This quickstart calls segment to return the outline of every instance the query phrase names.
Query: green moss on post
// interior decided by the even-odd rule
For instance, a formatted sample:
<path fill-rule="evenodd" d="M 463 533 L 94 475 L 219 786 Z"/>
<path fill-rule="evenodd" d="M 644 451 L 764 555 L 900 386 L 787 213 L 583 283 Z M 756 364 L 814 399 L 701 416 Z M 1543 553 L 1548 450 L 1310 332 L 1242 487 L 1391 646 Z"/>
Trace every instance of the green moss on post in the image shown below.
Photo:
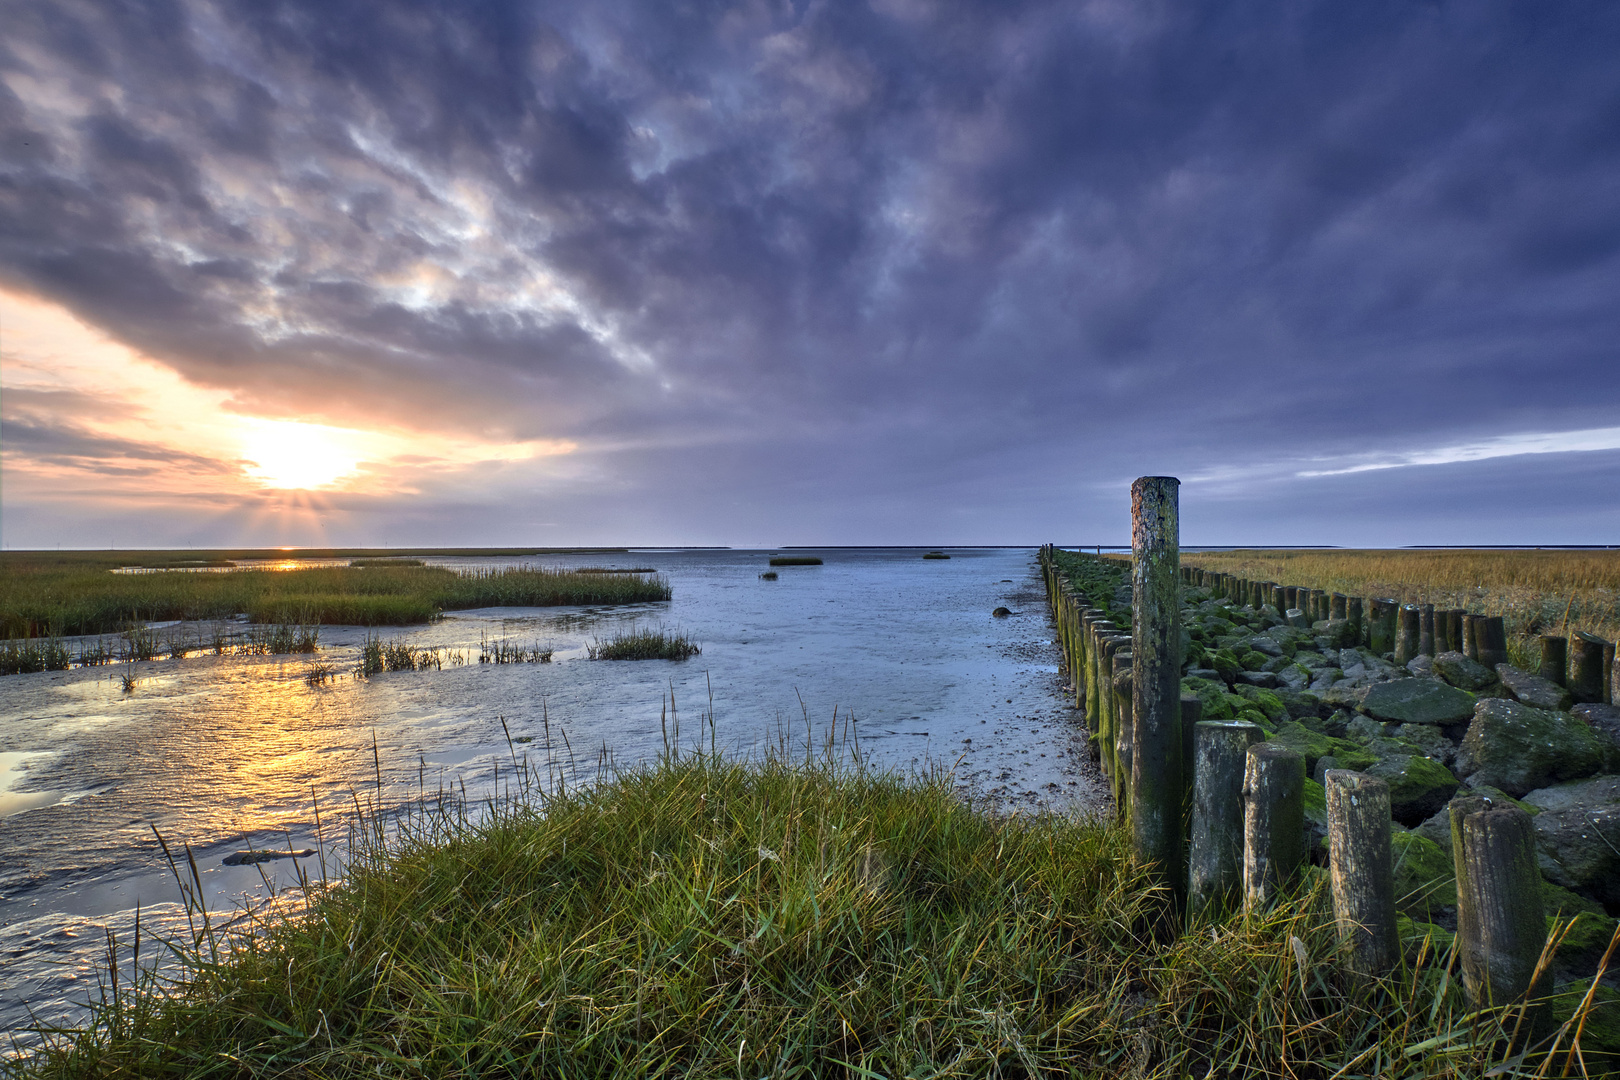
<path fill-rule="evenodd" d="M 1306 859 L 1304 806 L 1305 760 L 1298 750 L 1264 741 L 1248 748 L 1244 778 L 1245 816 L 1243 883 L 1245 911 L 1257 911 L 1269 906 L 1279 890 L 1286 886 Z"/>
<path fill-rule="evenodd" d="M 1180 615 L 1178 479 L 1171 477 L 1141 477 L 1132 486 L 1132 565 L 1133 611 L 1132 646 L 1131 822 L 1136 854 L 1155 868 L 1161 880 L 1180 898 L 1186 882 L 1182 842 L 1183 781 L 1182 776 Z"/>
<path fill-rule="evenodd" d="M 1194 793 L 1189 848 L 1189 911 L 1191 915 L 1206 914 L 1217 918 L 1238 906 L 1243 880 L 1244 826 L 1243 784 L 1247 750 L 1265 737 L 1259 725 L 1241 721 L 1202 721 L 1195 724 L 1195 747 L 1192 759 Z"/>

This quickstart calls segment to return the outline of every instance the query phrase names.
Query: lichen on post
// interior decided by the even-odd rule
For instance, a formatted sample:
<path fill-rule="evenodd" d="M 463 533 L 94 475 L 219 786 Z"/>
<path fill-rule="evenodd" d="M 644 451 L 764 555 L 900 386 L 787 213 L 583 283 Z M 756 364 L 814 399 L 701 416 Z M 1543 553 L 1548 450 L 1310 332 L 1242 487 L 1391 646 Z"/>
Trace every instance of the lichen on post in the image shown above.
<path fill-rule="evenodd" d="M 1181 829 L 1183 800 L 1180 683 L 1181 673 L 1178 480 L 1173 477 L 1141 477 L 1132 486 L 1132 594 L 1133 598 L 1130 817 L 1136 853 L 1144 862 L 1155 867 L 1160 879 L 1180 898 L 1186 883 Z"/>

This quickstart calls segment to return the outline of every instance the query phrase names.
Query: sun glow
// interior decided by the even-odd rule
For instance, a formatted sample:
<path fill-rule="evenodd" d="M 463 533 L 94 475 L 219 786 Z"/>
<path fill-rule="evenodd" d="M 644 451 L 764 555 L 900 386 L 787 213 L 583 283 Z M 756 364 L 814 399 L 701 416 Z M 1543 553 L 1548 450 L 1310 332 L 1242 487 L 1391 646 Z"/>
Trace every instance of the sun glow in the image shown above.
<path fill-rule="evenodd" d="M 302 422 L 244 419 L 245 430 L 242 436 L 243 456 L 247 462 L 246 473 L 267 487 L 279 489 L 311 489 L 329 486 L 356 471 L 363 455 L 360 433 Z"/>

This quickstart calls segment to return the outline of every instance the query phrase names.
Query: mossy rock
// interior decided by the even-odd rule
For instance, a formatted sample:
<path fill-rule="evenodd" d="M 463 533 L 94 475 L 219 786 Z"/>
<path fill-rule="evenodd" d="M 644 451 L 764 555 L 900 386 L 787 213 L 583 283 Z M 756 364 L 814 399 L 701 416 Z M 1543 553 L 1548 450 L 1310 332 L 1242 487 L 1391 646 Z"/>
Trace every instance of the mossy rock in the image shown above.
<path fill-rule="evenodd" d="M 1263 728 L 1267 721 L 1265 715 L 1250 706 L 1235 712 L 1233 720 L 1252 723 Z"/>
<path fill-rule="evenodd" d="M 1220 675 L 1222 679 L 1229 683 L 1235 680 L 1240 672 L 1244 669 L 1234 653 L 1229 649 L 1223 648 L 1215 651 L 1209 658 L 1209 663 Z"/>
<path fill-rule="evenodd" d="M 1397 929 L 1398 937 L 1408 954 L 1414 956 L 1426 938 L 1429 942 L 1429 953 L 1431 957 L 1438 955 L 1442 956 L 1451 949 L 1455 940 L 1455 933 L 1433 923 L 1417 920 L 1397 914 Z"/>
<path fill-rule="evenodd" d="M 1593 993 L 1592 1002 L 1581 1028 L 1579 1051 L 1588 1075 L 1594 1077 L 1620 1075 L 1620 992 L 1600 984 Z M 1577 981 L 1559 988 L 1551 998 L 1550 1008 L 1554 1025 L 1561 1025 L 1572 1017 L 1588 993 L 1589 983 Z M 1559 1057 L 1561 1067 L 1562 1051 Z"/>
<path fill-rule="evenodd" d="M 1428 923 L 1447 917 L 1455 912 L 1457 897 L 1453 858 L 1450 852 L 1418 832 L 1397 831 L 1392 834 L 1392 863 L 1397 911 Z"/>
<path fill-rule="evenodd" d="M 1409 827 L 1417 826 L 1445 806 L 1458 789 L 1459 783 L 1449 769 L 1419 753 L 1397 754 L 1384 757 L 1363 771 L 1388 783 L 1390 788 L 1391 811 L 1393 819 Z"/>
<path fill-rule="evenodd" d="M 1260 709 L 1270 723 L 1279 723 L 1290 719 L 1289 711 L 1279 696 L 1272 691 L 1242 683 L 1234 684 L 1234 692 L 1247 700 Z"/>
<path fill-rule="evenodd" d="M 1342 768 L 1364 771 L 1378 761 L 1377 756 L 1352 742 L 1333 738 L 1312 729 L 1297 721 L 1289 720 L 1274 724 L 1275 733 L 1269 740 L 1298 750 L 1306 760 L 1307 775 L 1313 775 L 1319 758 L 1333 756 Z"/>
<path fill-rule="evenodd" d="M 1197 696 L 1202 704 L 1201 720 L 1231 720 L 1236 710 L 1225 699 L 1235 696 L 1228 693 L 1225 684 L 1202 678 L 1183 678 L 1181 682 L 1182 694 Z"/>
<path fill-rule="evenodd" d="M 1602 905 L 1544 879 L 1540 884 L 1540 891 L 1550 933 L 1556 917 L 1566 922 L 1573 920 L 1555 955 L 1554 964 L 1561 978 L 1588 978 L 1593 974 L 1620 921 L 1608 916 Z"/>

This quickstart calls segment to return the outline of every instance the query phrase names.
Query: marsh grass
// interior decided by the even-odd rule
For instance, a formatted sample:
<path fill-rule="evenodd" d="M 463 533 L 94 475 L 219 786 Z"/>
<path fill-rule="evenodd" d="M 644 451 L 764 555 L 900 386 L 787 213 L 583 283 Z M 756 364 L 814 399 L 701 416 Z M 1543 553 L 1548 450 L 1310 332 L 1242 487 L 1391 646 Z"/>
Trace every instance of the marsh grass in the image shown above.
<path fill-rule="evenodd" d="M 358 558 L 350 561 L 349 566 L 358 568 L 417 567 L 427 565 L 422 559 L 398 557 L 387 557 L 385 558 Z"/>
<path fill-rule="evenodd" d="M 1246 550 L 1214 553 L 1182 553 L 1182 564 L 1288 585 L 1301 585 L 1368 597 L 1390 597 L 1406 603 L 1431 603 L 1440 608 L 1461 608 L 1480 614 L 1504 616 L 1511 662 L 1534 671 L 1539 662 L 1540 648 L 1537 636 L 1544 633 L 1568 635 L 1582 629 L 1611 641 L 1620 638 L 1620 551 L 1495 550 L 1348 550 L 1284 551 Z"/>
<path fill-rule="evenodd" d="M 806 566 L 823 565 L 823 561 L 820 557 L 806 556 L 777 556 L 769 559 L 769 565 L 774 567 L 795 566 Z"/>
<path fill-rule="evenodd" d="M 456 571 L 442 567 L 398 565 L 361 567 L 339 566 L 285 571 L 250 569 L 205 574 L 189 573 L 113 574 L 106 567 L 69 561 L 33 560 L 6 552 L 0 582 L 0 634 L 7 638 L 70 636 L 123 632 L 142 622 L 223 619 L 242 613 L 257 624 L 406 625 L 431 621 L 444 611 L 499 606 L 604 605 L 667 601 L 672 595 L 668 581 L 661 576 L 631 573 L 594 574 L 532 566 Z"/>
<path fill-rule="evenodd" d="M 950 555 L 940 551 L 931 551 L 924 554 L 922 558 L 926 560 L 947 560 L 951 558 Z"/>
<path fill-rule="evenodd" d="M 657 572 L 655 568 L 634 568 L 582 567 L 572 572 L 583 574 L 651 574 Z"/>
<path fill-rule="evenodd" d="M 683 632 L 660 627 L 652 629 L 635 628 L 620 632 L 605 640 L 595 639 L 586 648 L 590 660 L 665 660 L 682 661 L 701 652 L 699 644 Z"/>
<path fill-rule="evenodd" d="M 67 669 L 71 664 L 71 656 L 66 644 L 57 637 L 44 638 L 32 638 L 0 642 L 0 675 L 30 673 Z"/>
<path fill-rule="evenodd" d="M 601 765 L 590 784 L 556 759 L 548 726 L 539 765 L 513 740 L 505 787 L 483 803 L 452 790 L 416 793 L 402 809 L 356 792 L 342 880 L 308 877 L 278 901 L 223 924 L 196 905 L 202 881 L 192 854 L 166 845 L 191 928 L 171 943 L 166 967 L 130 969 L 130 943 L 111 937 L 89 1026 L 48 1032 L 40 1048 L 0 1065 L 7 1077 L 159 1076 L 1010 1077 L 1304 1077 L 1558 1075 L 1577 1029 L 1563 1029 L 1559 1056 L 1502 1060 L 1501 1046 L 1518 1021 L 1513 1009 L 1467 1010 L 1450 956 L 1426 937 L 1409 941 L 1400 967 L 1384 980 L 1347 979 L 1320 872 L 1267 914 L 1194 924 L 1185 934 L 1156 936 L 1166 899 L 1131 858 L 1129 835 L 1113 823 L 1042 814 L 994 816 L 964 806 L 947 771 L 888 774 L 863 767 L 849 740 L 807 739 L 802 755 L 784 739 L 754 761 L 716 755 L 711 747 L 679 752 L 679 728 L 657 762 L 627 770 Z"/>
<path fill-rule="evenodd" d="M 767 571 L 761 573 L 758 575 L 761 580 L 776 581 L 779 579 L 779 574 L 775 571 Z"/>
<path fill-rule="evenodd" d="M 478 662 L 484 664 L 550 663 L 554 654 L 554 649 L 550 647 L 541 647 L 537 641 L 528 648 L 505 637 L 492 641 L 482 634 Z"/>

